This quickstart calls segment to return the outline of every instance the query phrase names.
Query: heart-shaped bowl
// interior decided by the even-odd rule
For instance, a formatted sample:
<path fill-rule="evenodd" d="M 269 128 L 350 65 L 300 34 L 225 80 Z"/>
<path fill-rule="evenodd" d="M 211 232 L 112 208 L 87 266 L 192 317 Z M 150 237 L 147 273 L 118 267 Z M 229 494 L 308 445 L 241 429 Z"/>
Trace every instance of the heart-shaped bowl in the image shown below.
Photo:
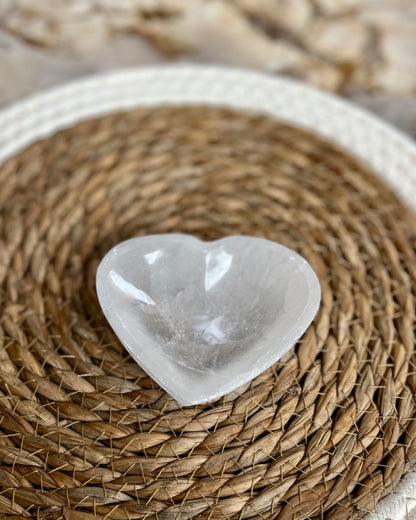
<path fill-rule="evenodd" d="M 314 271 L 302 257 L 286 247 L 264 239 L 245 236 L 233 236 L 210 242 L 203 242 L 192 236 L 181 234 L 165 234 L 134 238 L 121 243 L 109 251 L 102 261 L 97 272 L 97 292 L 102 309 L 116 334 L 133 357 L 145 370 L 155 380 L 182 405 L 196 404 L 213 400 L 239 387 L 259 374 L 279 359 L 294 345 L 310 324 L 318 309 L 320 300 L 320 285 Z"/>

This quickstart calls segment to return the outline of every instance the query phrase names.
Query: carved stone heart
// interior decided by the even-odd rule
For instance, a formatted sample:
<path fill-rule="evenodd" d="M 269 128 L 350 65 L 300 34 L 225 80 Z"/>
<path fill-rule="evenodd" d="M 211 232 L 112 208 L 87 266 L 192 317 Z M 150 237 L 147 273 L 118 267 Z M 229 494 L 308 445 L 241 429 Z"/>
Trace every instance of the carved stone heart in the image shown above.
<path fill-rule="evenodd" d="M 168 234 L 141 237 L 122 242 L 107 253 L 97 270 L 97 293 L 103 311 L 111 326 L 127 350 L 149 375 L 182 405 L 196 404 L 213 400 L 239 387 L 261 373 L 285 354 L 303 334 L 316 314 L 320 301 L 320 287 L 317 277 L 308 263 L 292 250 L 268 240 L 245 236 L 233 236 L 210 242 L 203 242 L 189 235 Z"/>

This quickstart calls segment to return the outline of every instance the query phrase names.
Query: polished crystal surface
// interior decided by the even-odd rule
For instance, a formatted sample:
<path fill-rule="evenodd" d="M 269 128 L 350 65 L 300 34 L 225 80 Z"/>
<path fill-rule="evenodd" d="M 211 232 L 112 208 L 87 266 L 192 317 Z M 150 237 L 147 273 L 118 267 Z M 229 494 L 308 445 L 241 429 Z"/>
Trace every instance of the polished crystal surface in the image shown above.
<path fill-rule="evenodd" d="M 97 293 L 104 313 L 121 342 L 143 369 L 182 405 L 197 404 L 215 399 L 239 387 L 269 367 L 293 346 L 310 324 L 318 309 L 320 300 L 320 287 L 317 277 L 307 262 L 292 250 L 268 240 L 245 236 L 233 236 L 210 242 L 203 242 L 189 235 L 167 234 L 141 237 L 122 242 L 107 253 L 97 270 Z"/>

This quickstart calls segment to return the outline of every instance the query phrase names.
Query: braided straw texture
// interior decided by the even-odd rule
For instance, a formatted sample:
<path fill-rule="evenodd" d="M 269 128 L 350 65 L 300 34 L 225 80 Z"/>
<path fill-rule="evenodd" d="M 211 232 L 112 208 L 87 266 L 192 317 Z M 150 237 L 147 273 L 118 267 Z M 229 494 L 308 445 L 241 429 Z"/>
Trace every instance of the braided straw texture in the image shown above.
<path fill-rule="evenodd" d="M 343 520 L 361 518 L 386 496 L 370 519 L 405 519 L 415 495 L 415 473 L 400 478 L 416 464 L 416 373 L 414 316 L 416 296 L 416 218 L 383 181 L 387 181 L 415 208 L 416 153 L 410 141 L 383 124 L 337 100 L 295 83 L 240 71 L 186 66 L 143 69 L 84 81 L 34 97 L 0 114 L 0 241 L 1 322 L 0 341 L 0 514 L 5 518 L 80 519 L 239 519 L 254 518 L 288 520 L 313 519 Z M 292 352 L 249 384 L 211 404 L 182 408 L 154 383 L 127 354 L 110 329 L 99 309 L 94 286 L 96 268 L 105 251 L 130 236 L 173 231 L 191 233 L 208 240 L 231 234 L 251 234 L 280 242 L 303 254 L 318 273 L 322 289 L 322 306 L 316 319 Z M 210 104 L 230 106 L 240 110 L 206 106 Z M 244 108 L 276 116 L 244 112 Z M 316 134 L 331 137 L 333 144 Z"/>

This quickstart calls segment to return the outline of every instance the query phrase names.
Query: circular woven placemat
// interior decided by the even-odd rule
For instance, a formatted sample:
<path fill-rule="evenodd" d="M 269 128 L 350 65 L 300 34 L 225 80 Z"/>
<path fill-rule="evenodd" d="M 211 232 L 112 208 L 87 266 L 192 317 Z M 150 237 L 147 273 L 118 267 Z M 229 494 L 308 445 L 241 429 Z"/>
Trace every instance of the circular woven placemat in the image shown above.
<path fill-rule="evenodd" d="M 204 107 L 163 107 L 116 114 L 83 123 L 27 148 L 0 167 L 0 272 L 2 309 L 0 359 L 0 513 L 5 516 L 74 520 L 95 518 L 200 519 L 274 518 L 284 520 L 324 518 L 330 520 L 357 518 L 374 509 L 378 499 L 393 489 L 402 475 L 416 462 L 414 315 L 416 292 L 416 219 L 397 197 L 360 162 L 314 135 L 262 116 Z M 95 271 L 103 254 L 118 242 L 131 236 L 171 231 L 191 233 L 208 240 L 231 234 L 250 234 L 281 242 L 305 256 L 319 275 L 323 301 L 317 318 L 294 350 L 250 384 L 214 403 L 182 409 L 159 388 L 126 353 L 100 312 L 95 292 Z"/>

